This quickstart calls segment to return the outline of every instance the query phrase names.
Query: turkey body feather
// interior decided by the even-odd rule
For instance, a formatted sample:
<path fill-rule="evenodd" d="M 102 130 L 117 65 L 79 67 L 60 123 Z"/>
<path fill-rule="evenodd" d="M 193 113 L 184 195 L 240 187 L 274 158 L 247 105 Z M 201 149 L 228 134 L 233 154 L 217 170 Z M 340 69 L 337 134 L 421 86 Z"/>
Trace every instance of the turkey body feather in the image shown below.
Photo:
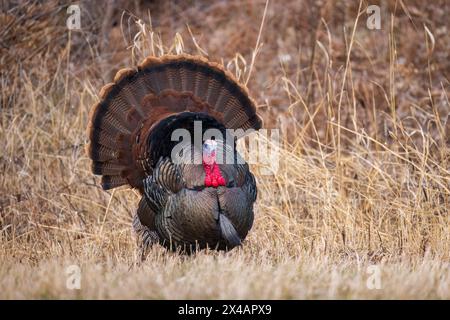
<path fill-rule="evenodd" d="M 246 163 L 241 159 L 234 146 L 224 139 L 226 129 L 259 129 L 262 121 L 257 114 L 255 105 L 246 88 L 241 85 L 219 64 L 212 63 L 203 58 L 185 55 L 156 57 L 149 57 L 136 69 L 123 69 L 118 72 L 113 83 L 104 86 L 100 94 L 101 101 L 92 107 L 88 129 L 89 143 L 87 149 L 88 154 L 92 161 L 92 172 L 102 176 L 102 187 L 106 190 L 127 184 L 139 190 L 142 195 L 133 223 L 134 228 L 141 239 L 141 245 L 148 246 L 157 243 L 174 250 L 191 251 L 208 247 L 220 250 L 230 249 L 241 244 L 253 224 L 253 207 L 257 193 L 256 182 Z M 179 128 L 195 136 L 195 122 L 201 123 L 201 134 L 212 128 L 222 134 L 214 140 L 213 156 L 217 149 L 233 159 L 224 163 L 216 160 L 206 165 L 204 152 L 190 139 L 180 148 L 182 162 L 173 160 L 173 149 L 180 143 L 172 139 L 173 132 Z"/>

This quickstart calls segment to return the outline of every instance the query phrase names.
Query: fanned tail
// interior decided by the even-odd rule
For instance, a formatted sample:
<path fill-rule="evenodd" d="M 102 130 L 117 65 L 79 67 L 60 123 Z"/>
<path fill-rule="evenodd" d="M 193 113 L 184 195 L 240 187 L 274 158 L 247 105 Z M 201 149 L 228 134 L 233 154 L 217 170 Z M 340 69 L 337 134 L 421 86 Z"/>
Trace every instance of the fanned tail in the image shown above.
<path fill-rule="evenodd" d="M 142 191 L 142 179 L 152 171 L 148 163 L 159 159 L 150 159 L 153 155 L 149 154 L 148 143 L 152 138 L 156 128 L 167 127 L 161 124 L 172 116 L 176 116 L 187 112 L 204 114 L 213 119 L 226 128 L 239 129 L 259 129 L 262 121 L 257 114 L 255 104 L 249 96 L 246 88 L 238 83 L 231 74 L 220 65 L 209 61 L 201 57 L 182 55 L 172 56 L 168 55 L 159 58 L 149 57 L 136 69 L 128 68 L 120 70 L 116 75 L 113 82 L 104 86 L 100 93 L 100 100 L 91 110 L 88 134 L 90 142 L 87 148 L 88 155 L 92 160 L 92 171 L 96 174 L 102 175 L 102 188 L 109 189 L 128 184 Z"/>

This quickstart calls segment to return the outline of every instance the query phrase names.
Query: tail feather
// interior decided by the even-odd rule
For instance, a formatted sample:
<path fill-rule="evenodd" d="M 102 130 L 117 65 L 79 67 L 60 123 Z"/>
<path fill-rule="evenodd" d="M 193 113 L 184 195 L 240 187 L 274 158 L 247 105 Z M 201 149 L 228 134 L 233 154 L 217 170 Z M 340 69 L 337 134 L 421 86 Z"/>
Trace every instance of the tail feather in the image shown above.
<path fill-rule="evenodd" d="M 195 74 L 194 80 L 195 86 L 193 91 L 194 95 L 203 101 L 205 101 L 206 96 L 208 88 L 210 76 L 209 74 L 200 72 L 201 71 L 196 71 Z"/>
<path fill-rule="evenodd" d="M 128 182 L 126 178 L 116 175 L 112 176 L 104 175 L 103 174 L 101 184 L 103 189 L 106 190 L 112 189 L 123 185 L 127 184 Z"/>
<path fill-rule="evenodd" d="M 214 106 L 215 106 L 218 98 L 221 92 L 222 87 L 223 83 L 223 79 L 219 79 L 211 78 L 209 81 L 208 85 L 208 89 L 206 93 L 205 100 L 209 105 Z"/>
<path fill-rule="evenodd" d="M 147 79 L 146 81 L 149 86 L 155 94 L 159 94 L 162 90 L 163 88 L 162 83 L 159 79 L 158 71 L 154 71 L 153 73 L 148 73 Z"/>
<path fill-rule="evenodd" d="M 182 69 L 177 69 L 176 66 L 172 66 L 168 68 L 167 69 L 167 74 L 169 83 L 169 87 L 176 91 L 181 92 L 182 90 L 182 83 L 180 71 Z"/>
<path fill-rule="evenodd" d="M 184 65 L 182 64 L 180 68 L 181 72 L 179 73 L 182 85 L 182 88 L 183 92 L 194 92 L 195 88 L 195 83 L 194 81 L 196 72 L 195 69 L 194 65 L 190 64 Z"/>
<path fill-rule="evenodd" d="M 108 84 L 103 87 L 99 95 L 100 98 L 102 99 L 100 103 L 96 104 L 92 109 L 90 117 L 91 121 L 101 119 L 106 116 L 112 117 L 117 119 L 122 125 L 127 126 L 128 124 L 124 117 L 130 109 L 130 105 L 125 98 L 123 94 L 118 94 L 118 92 L 121 92 L 121 88 L 127 80 L 120 77 L 120 82 L 116 85 L 113 83 Z"/>
<path fill-rule="evenodd" d="M 87 147 L 89 156 L 90 156 L 93 161 L 96 161 L 100 163 L 106 163 L 110 161 L 110 160 L 117 159 L 119 155 L 117 150 L 114 150 L 99 144 L 94 143 L 90 143 Z"/>
<path fill-rule="evenodd" d="M 241 107 L 239 101 L 233 96 L 231 96 L 228 101 L 226 108 L 230 111 L 225 114 L 224 121 L 230 125 L 232 127 L 238 127 L 243 123 L 244 123 L 249 120 L 249 118 L 245 111 Z"/>
<path fill-rule="evenodd" d="M 160 67 L 156 69 L 155 75 L 158 82 L 160 88 L 160 92 L 167 88 L 170 88 L 170 83 L 169 79 L 168 72 L 167 73 L 168 68 Z"/>
<path fill-rule="evenodd" d="M 103 175 L 120 175 L 121 172 L 127 168 L 125 165 L 109 162 L 100 162 L 94 161 L 92 164 L 92 171 L 94 174 Z"/>

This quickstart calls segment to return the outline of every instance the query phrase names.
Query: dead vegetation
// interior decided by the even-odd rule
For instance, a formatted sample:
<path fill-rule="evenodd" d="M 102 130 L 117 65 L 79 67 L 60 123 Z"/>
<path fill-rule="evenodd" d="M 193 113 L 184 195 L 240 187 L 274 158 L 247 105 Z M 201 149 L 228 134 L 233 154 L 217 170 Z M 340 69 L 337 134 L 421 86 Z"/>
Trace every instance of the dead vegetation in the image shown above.
<path fill-rule="evenodd" d="M 398 1 L 381 1 L 381 30 L 369 30 L 366 26 L 368 3 L 324 1 L 269 2 L 264 20 L 265 1 L 158 3 L 116 1 L 107 9 L 81 1 L 81 31 L 68 31 L 65 25 L 67 3 L 22 2 L 3 4 L 0 16 L 1 71 L 0 162 L 0 298 L 450 298 L 450 108 L 449 99 L 450 43 L 448 17 L 450 10 L 449 2 Z M 131 231 L 131 218 L 139 197 L 133 190 L 101 191 L 98 179 L 92 176 L 84 149 L 88 113 L 103 83 L 109 82 L 117 69 L 136 63 L 149 54 L 184 52 L 204 55 L 221 62 L 251 89 L 267 128 L 279 128 L 283 137 L 278 171 L 271 175 L 262 175 L 263 165 L 254 165 L 259 187 L 255 224 L 243 247 L 228 253 L 202 252 L 191 257 L 178 256 L 155 247 L 144 265 L 135 265 L 137 254 Z M 83 270 L 81 290 L 67 290 L 65 269 L 75 263 Z M 367 286 L 369 265 L 379 265 L 381 272 L 381 290 L 370 290 Z"/>

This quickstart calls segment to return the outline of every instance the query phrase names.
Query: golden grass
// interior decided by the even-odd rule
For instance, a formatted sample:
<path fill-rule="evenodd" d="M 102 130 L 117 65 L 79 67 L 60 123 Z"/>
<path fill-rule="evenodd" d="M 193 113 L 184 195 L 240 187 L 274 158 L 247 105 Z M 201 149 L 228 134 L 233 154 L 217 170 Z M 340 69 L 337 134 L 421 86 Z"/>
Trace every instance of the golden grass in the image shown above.
<path fill-rule="evenodd" d="M 65 8 L 58 14 L 50 15 L 58 5 L 33 6 L 26 10 L 19 6 L 0 16 L 0 23 L 8 33 L 2 53 L 0 138 L 0 298 L 164 298 L 254 298 L 258 299 L 299 298 L 438 298 L 450 299 L 450 139 L 448 61 L 450 43 L 446 23 L 450 7 L 445 3 L 426 8 L 419 2 L 382 2 L 382 30 L 370 31 L 365 26 L 367 3 L 348 5 L 325 1 L 321 8 L 303 2 L 269 3 L 264 25 L 260 30 L 265 2 L 233 2 L 207 5 L 197 2 L 185 5 L 168 3 L 128 8 L 143 19 L 138 26 L 128 13 L 122 17 L 123 37 L 120 28 L 121 6 L 111 13 L 120 26 L 107 28 L 109 35 L 105 41 L 101 8 L 89 8 L 90 18 L 83 19 L 82 32 L 68 33 L 64 26 Z M 159 55 L 167 51 L 198 53 L 222 62 L 248 86 L 260 104 L 259 110 L 268 128 L 279 128 L 282 134 L 279 169 L 274 175 L 262 175 L 263 164 L 252 166 L 259 188 L 255 224 L 243 246 L 229 253 L 203 252 L 187 257 L 153 248 L 144 264 L 138 264 L 136 247 L 131 229 L 131 219 L 139 199 L 137 193 L 127 189 L 105 192 L 90 172 L 84 149 L 88 113 L 104 80 L 109 81 L 117 68 L 139 61 L 148 53 Z M 68 290 L 66 268 L 72 264 L 81 266 L 81 290 Z M 381 289 L 369 289 L 370 265 L 377 265 L 381 273 Z M 49 49 L 40 42 L 53 38 L 53 44 Z M 151 11 L 153 27 L 149 24 L 147 8 Z"/>

